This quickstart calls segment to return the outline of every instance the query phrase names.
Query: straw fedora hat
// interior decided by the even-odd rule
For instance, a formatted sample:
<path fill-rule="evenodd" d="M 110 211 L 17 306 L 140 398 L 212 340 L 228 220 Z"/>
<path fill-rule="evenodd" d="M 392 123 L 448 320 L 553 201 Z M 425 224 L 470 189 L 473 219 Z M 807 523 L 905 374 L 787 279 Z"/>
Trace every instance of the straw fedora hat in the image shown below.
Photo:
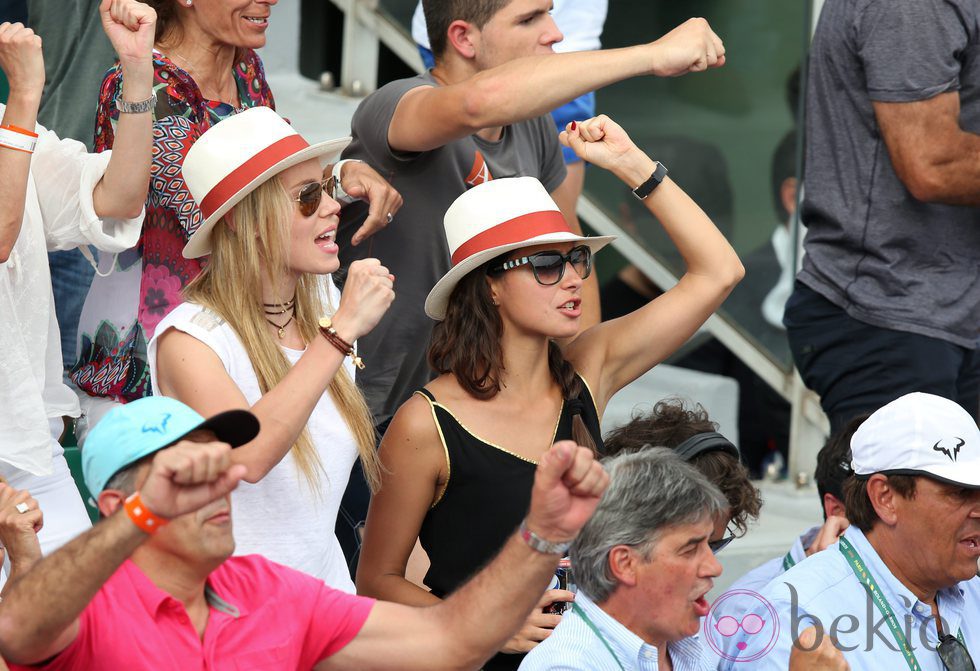
<path fill-rule="evenodd" d="M 459 281 L 471 271 L 500 255 L 515 249 L 546 243 L 580 242 L 589 246 L 594 253 L 616 238 L 613 236 L 583 237 L 571 231 L 558 207 L 542 184 L 534 177 L 517 177 L 490 180 L 468 190 L 455 200 L 444 215 L 444 226 L 453 266 L 435 285 L 425 300 L 425 311 L 431 318 L 441 321 L 445 317 L 448 300 Z"/>
<path fill-rule="evenodd" d="M 328 161 L 342 151 L 350 142 L 350 137 L 334 139 L 311 145 L 281 117 L 269 107 L 254 107 L 224 120 L 208 129 L 192 146 L 185 157 L 182 167 L 184 181 L 201 210 L 205 220 L 192 235 L 182 251 L 185 258 L 195 258 L 209 254 L 211 250 L 210 234 L 215 224 L 248 194 L 271 177 L 293 166 L 313 158 Z"/>

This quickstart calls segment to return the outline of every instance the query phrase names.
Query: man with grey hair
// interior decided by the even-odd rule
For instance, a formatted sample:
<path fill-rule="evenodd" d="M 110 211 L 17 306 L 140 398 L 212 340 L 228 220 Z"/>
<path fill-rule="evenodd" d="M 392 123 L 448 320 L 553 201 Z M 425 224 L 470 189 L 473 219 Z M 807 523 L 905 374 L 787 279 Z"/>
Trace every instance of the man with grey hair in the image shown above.
<path fill-rule="evenodd" d="M 603 499 L 571 548 L 572 567 L 579 590 L 570 614 L 564 617 L 551 636 L 529 653 L 520 667 L 521 671 L 541 671 L 547 669 L 672 669 L 690 671 L 712 668 L 703 658 L 700 642 L 693 638 L 709 608 L 705 596 L 722 569 L 708 544 L 716 518 L 726 515 L 728 505 L 721 492 L 698 471 L 665 447 L 618 455 L 603 461 L 612 481 Z"/>

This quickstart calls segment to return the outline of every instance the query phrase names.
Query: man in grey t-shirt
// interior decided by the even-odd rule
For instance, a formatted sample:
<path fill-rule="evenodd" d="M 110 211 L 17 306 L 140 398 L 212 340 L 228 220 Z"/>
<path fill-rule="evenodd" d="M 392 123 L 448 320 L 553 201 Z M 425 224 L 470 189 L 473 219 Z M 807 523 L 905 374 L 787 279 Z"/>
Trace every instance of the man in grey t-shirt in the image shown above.
<path fill-rule="evenodd" d="M 646 74 L 673 76 L 724 64 L 724 46 L 703 19 L 692 19 L 654 43 L 618 50 L 554 54 L 551 46 L 562 38 L 550 15 L 551 0 L 425 0 L 425 10 L 436 66 L 424 75 L 388 84 L 364 100 L 352 119 L 353 141 L 343 157 L 362 159 L 371 164 L 405 199 L 394 223 L 354 246 L 352 240 L 368 210 L 359 203 L 344 209 L 338 238 L 343 266 L 366 256 L 377 257 L 396 277 L 396 300 L 377 328 L 359 341 L 359 352 L 368 366 L 357 375 L 378 426 L 383 429 L 401 403 L 432 378 L 425 357 L 433 322 L 423 312 L 423 301 L 434 284 L 451 266 L 441 220 L 450 203 L 467 188 L 496 177 L 535 176 L 547 187 L 574 229 L 579 230 L 573 198 L 568 198 L 564 166 L 554 129 L 546 116 L 550 110 L 584 93 L 630 77 Z M 599 321 L 598 292 L 593 282 L 584 290 L 583 328 Z"/>
<path fill-rule="evenodd" d="M 977 416 L 980 381 L 980 128 L 980 0 L 826 0 L 813 40 L 809 73 L 805 194 L 800 217 L 807 228 L 804 264 L 784 317 L 795 359 L 806 384 L 819 393 L 835 430 L 856 414 L 874 410 L 904 394 L 919 390 L 953 399 Z"/>

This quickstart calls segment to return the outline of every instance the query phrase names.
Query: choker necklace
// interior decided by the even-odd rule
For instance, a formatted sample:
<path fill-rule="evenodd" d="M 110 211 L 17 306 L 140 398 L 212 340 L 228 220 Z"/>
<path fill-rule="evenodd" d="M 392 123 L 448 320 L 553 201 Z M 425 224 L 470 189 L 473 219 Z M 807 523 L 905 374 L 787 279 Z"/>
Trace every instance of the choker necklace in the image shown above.
<path fill-rule="evenodd" d="M 290 315 L 289 319 L 284 323 L 280 325 L 266 318 L 266 322 L 278 329 L 278 336 L 280 340 L 284 338 L 285 333 L 285 329 L 293 320 L 293 315 Z"/>
<path fill-rule="evenodd" d="M 265 315 L 283 315 L 290 311 L 294 311 L 295 305 L 295 296 L 287 301 L 279 303 L 273 303 L 269 304 L 263 303 L 263 307 Z M 277 329 L 279 339 L 283 339 L 285 334 L 285 329 L 293 320 L 295 313 L 289 315 L 289 317 L 286 322 L 280 325 L 267 318 L 266 316 L 265 320 Z M 268 308 L 280 308 L 271 310 Z"/>

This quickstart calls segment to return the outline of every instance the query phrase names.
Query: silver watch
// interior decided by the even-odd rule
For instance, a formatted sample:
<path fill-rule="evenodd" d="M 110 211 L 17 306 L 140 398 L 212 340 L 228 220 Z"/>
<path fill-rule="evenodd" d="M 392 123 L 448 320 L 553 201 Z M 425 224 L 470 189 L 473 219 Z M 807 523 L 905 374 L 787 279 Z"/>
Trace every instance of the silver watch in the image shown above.
<path fill-rule="evenodd" d="M 155 92 L 151 92 L 151 96 L 148 99 L 136 102 L 131 102 L 123 100 L 121 96 L 115 98 L 115 106 L 120 113 L 131 114 L 140 114 L 152 111 L 155 107 L 157 100 Z"/>
<path fill-rule="evenodd" d="M 527 527 L 526 520 L 521 523 L 519 530 L 520 536 L 531 549 L 544 554 L 555 555 L 562 557 L 566 556 L 570 547 L 573 542 L 555 542 L 549 541 L 539 536 L 533 532 Z"/>
<path fill-rule="evenodd" d="M 344 190 L 341 179 L 341 171 L 344 163 L 355 162 L 361 163 L 362 161 L 358 159 L 342 159 L 335 163 L 332 170 L 332 175 L 334 182 L 334 192 L 332 195 L 333 199 L 344 205 L 352 203 L 360 199 L 350 195 Z"/>

